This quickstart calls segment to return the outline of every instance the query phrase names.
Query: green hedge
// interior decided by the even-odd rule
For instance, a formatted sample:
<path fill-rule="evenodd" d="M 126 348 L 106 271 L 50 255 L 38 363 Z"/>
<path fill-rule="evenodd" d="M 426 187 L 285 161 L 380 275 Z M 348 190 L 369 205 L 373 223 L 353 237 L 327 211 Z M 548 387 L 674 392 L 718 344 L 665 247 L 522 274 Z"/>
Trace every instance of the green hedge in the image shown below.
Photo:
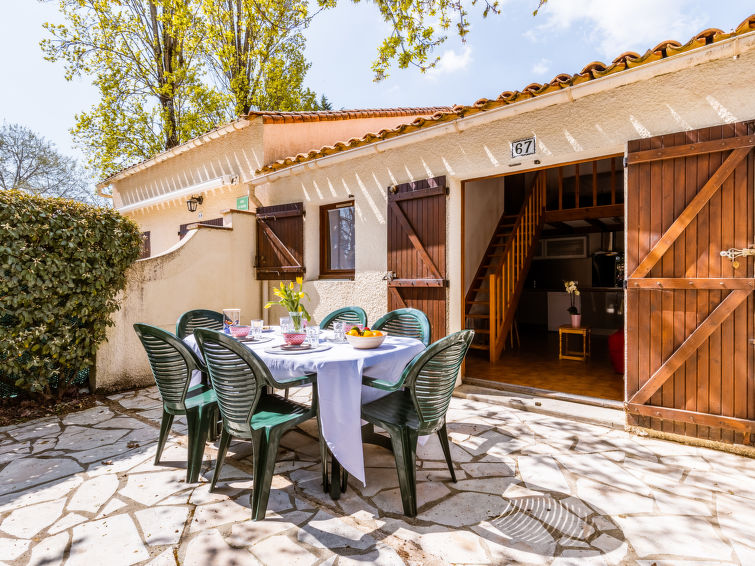
<path fill-rule="evenodd" d="M 139 255 L 140 235 L 138 226 L 115 211 L 64 199 L 33 196 L 19 191 L 0 190 L 0 379 L 7 386 L 15 386 L 31 394 L 48 398 L 63 393 L 76 379 L 78 373 L 93 366 L 97 345 L 105 338 L 107 326 L 112 325 L 111 314 L 118 309 L 116 294 L 125 287 L 127 269 Z"/>

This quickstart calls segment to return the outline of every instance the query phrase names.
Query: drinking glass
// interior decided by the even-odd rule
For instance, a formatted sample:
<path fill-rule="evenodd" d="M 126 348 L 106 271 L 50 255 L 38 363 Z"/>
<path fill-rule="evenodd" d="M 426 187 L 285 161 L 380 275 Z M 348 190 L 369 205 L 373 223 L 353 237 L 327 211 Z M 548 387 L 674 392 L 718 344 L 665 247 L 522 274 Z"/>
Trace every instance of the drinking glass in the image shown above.
<path fill-rule="evenodd" d="M 334 322 L 333 324 L 334 338 L 335 342 L 340 343 L 345 343 L 345 328 L 343 322 Z"/>
<path fill-rule="evenodd" d="M 253 319 L 250 324 L 251 328 L 251 333 L 253 340 L 257 340 L 261 338 L 264 321 L 260 319 Z"/>
<path fill-rule="evenodd" d="M 290 317 L 280 317 L 280 328 L 281 334 L 289 333 L 293 331 L 293 325 Z"/>
<path fill-rule="evenodd" d="M 310 346 L 314 348 L 319 347 L 319 341 L 320 327 L 317 325 L 308 325 L 306 328 L 307 339 Z"/>

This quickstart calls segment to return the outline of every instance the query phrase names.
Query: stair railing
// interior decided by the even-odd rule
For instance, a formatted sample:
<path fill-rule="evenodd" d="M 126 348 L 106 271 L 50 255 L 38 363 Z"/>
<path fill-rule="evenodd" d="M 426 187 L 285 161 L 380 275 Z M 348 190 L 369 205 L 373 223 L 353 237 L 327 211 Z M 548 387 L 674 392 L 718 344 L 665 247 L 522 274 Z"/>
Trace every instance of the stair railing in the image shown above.
<path fill-rule="evenodd" d="M 534 179 L 503 253 L 499 269 L 489 275 L 490 327 L 489 345 L 490 361 L 494 362 L 499 358 L 513 324 L 518 299 L 524 285 L 525 276 L 534 252 L 534 247 L 537 242 L 542 228 L 546 202 L 546 178 L 544 172 L 540 172 Z"/>

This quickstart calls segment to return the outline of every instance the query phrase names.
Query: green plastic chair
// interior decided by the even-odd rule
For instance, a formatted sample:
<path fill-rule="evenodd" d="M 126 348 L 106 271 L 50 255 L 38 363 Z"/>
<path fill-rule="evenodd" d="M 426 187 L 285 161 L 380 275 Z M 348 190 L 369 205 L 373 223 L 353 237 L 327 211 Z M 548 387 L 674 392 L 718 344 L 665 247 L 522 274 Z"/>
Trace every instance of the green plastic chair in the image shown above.
<path fill-rule="evenodd" d="M 234 339 L 220 332 L 207 329 L 197 329 L 194 333 L 207 366 L 211 381 L 216 392 L 223 425 L 215 468 L 209 490 L 214 491 L 230 443 L 233 438 L 250 439 L 253 444 L 254 483 L 251 501 L 252 507 L 252 519 L 256 521 L 265 517 L 273 473 L 280 440 L 283 434 L 301 423 L 317 416 L 317 388 L 313 387 L 312 402 L 309 407 L 291 401 L 267 391 L 266 386 L 279 389 L 291 386 L 293 380 L 298 384 L 312 383 L 316 381 L 316 374 L 310 374 L 281 383 L 275 380 L 264 362 L 253 352 Z M 324 462 L 326 446 L 321 434 L 320 451 Z"/>
<path fill-rule="evenodd" d="M 197 328 L 209 328 L 215 330 L 222 331 L 224 327 L 224 314 L 215 311 L 204 309 L 195 309 L 183 313 L 179 318 L 176 324 L 176 336 L 182 340 L 193 333 Z"/>
<path fill-rule="evenodd" d="M 375 322 L 372 327 L 373 330 L 380 330 L 391 336 L 398 336 L 414 338 L 421 340 L 426 347 L 430 343 L 431 329 L 429 320 L 426 314 L 418 309 L 410 308 L 404 308 L 392 311 L 384 315 Z"/>
<path fill-rule="evenodd" d="M 394 384 L 376 380 L 372 381 L 371 386 L 393 392 L 388 395 L 363 406 L 361 413 L 364 420 L 383 429 L 389 433 L 397 468 L 404 514 L 411 517 L 417 516 L 416 488 L 416 452 L 418 436 L 436 433 L 440 441 L 452 480 L 456 481 L 447 433 L 445 418 L 460 367 L 474 336 L 474 330 L 463 330 L 436 341 L 413 359 L 405 369 L 399 382 Z"/>
<path fill-rule="evenodd" d="M 338 309 L 325 316 L 320 323 L 321 329 L 332 329 L 333 324 L 336 322 L 343 322 L 349 324 L 361 324 L 367 327 L 367 314 L 361 307 L 355 306 L 351 306 Z"/>
<path fill-rule="evenodd" d="M 216 395 L 212 388 L 204 383 L 190 387 L 192 372 L 197 369 L 205 374 L 206 368 L 193 351 L 174 335 L 157 327 L 136 323 L 133 327 L 146 351 L 153 375 L 163 402 L 163 411 L 156 455 L 154 463 L 158 464 L 171 428 L 175 415 L 186 415 L 187 420 L 189 445 L 188 450 L 187 483 L 195 483 L 198 479 L 201 468 L 205 446 L 217 409 Z"/>

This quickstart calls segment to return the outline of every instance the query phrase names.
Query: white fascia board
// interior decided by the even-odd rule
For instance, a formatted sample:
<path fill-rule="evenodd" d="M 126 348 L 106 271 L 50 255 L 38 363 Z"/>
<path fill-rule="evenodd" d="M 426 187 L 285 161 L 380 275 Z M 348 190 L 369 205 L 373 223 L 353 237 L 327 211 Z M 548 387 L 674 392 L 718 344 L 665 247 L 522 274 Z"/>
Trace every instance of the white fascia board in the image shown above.
<path fill-rule="evenodd" d="M 238 176 L 232 175 L 225 175 L 220 177 L 189 186 L 172 192 L 159 195 L 131 204 L 118 208 L 118 212 L 125 213 L 138 209 L 183 197 L 201 193 L 233 184 L 238 178 Z"/>

